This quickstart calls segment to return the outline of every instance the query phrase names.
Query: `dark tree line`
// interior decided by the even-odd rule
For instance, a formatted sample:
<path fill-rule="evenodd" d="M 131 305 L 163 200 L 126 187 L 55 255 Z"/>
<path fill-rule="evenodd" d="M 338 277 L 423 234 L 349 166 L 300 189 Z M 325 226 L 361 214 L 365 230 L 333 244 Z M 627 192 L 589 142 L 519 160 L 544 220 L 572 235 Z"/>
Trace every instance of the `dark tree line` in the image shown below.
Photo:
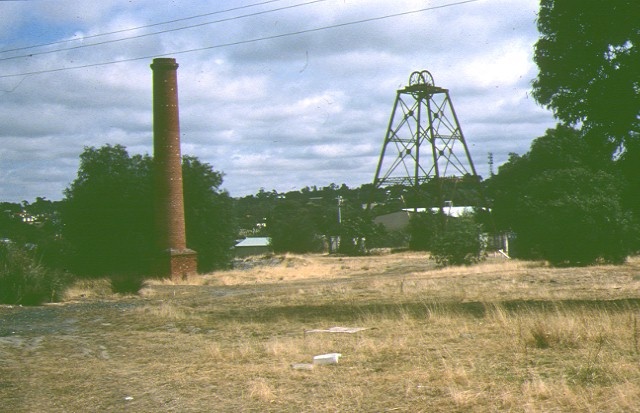
<path fill-rule="evenodd" d="M 528 153 L 521 156 L 512 154 L 508 162 L 500 167 L 498 175 L 490 179 L 489 190 L 494 202 L 494 217 L 500 228 L 513 230 L 517 234 L 516 245 L 520 256 L 547 259 L 553 263 L 566 265 L 589 264 L 600 261 L 618 263 L 639 249 L 638 234 L 640 211 L 640 100 L 640 26 L 637 19 L 638 5 L 636 0 L 587 1 L 542 0 L 538 20 L 540 38 L 535 47 L 535 60 L 540 70 L 533 84 L 533 95 L 540 104 L 552 110 L 561 124 L 534 141 Z"/>
<path fill-rule="evenodd" d="M 146 155 L 129 155 L 125 147 L 106 145 L 100 148 L 88 147 L 81 155 L 77 177 L 66 190 L 61 209 L 61 238 L 66 248 L 66 268 L 79 275 L 150 274 L 157 255 L 155 237 L 153 181 L 153 159 Z M 200 271 L 208 271 L 227 266 L 230 258 L 230 249 L 235 241 L 236 227 L 232 212 L 232 200 L 226 192 L 221 190 L 222 174 L 194 157 L 184 156 L 183 161 L 183 172 L 185 207 L 185 216 L 188 247 L 198 252 L 198 266 Z"/>
<path fill-rule="evenodd" d="M 345 185 L 332 184 L 325 187 L 306 187 L 300 190 L 283 193 L 261 191 L 257 194 L 244 197 L 236 200 L 236 211 L 245 229 L 260 228 L 258 235 L 270 236 L 274 251 L 299 253 L 324 251 L 328 250 L 348 254 L 361 254 L 383 242 L 385 233 L 381 227 L 373 223 L 373 214 L 364 208 L 369 200 L 370 185 L 364 185 L 359 188 L 350 188 Z M 339 247 L 331 243 L 340 238 Z"/>
<path fill-rule="evenodd" d="M 601 260 L 612 263 L 620 263 L 637 248 L 637 229 L 632 212 L 624 207 L 623 197 L 624 180 L 612 161 L 596 166 L 589 162 L 592 154 L 580 132 L 567 126 L 558 126 L 533 142 L 529 152 L 521 156 L 512 154 L 508 162 L 499 168 L 499 173 L 488 181 L 488 192 L 493 201 L 493 216 L 499 229 L 512 231 L 517 235 L 512 246 L 516 255 L 523 258 L 543 258 L 557 265 L 587 265 Z"/>

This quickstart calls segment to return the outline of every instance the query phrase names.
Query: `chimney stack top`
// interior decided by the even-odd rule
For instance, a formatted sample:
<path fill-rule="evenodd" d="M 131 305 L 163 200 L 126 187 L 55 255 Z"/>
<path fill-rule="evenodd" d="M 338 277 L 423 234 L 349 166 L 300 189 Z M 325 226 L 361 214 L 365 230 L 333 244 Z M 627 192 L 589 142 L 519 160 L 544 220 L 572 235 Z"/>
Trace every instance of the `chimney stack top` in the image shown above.
<path fill-rule="evenodd" d="M 155 58 L 150 66 L 152 70 L 176 70 L 179 66 L 176 62 L 176 58 Z"/>

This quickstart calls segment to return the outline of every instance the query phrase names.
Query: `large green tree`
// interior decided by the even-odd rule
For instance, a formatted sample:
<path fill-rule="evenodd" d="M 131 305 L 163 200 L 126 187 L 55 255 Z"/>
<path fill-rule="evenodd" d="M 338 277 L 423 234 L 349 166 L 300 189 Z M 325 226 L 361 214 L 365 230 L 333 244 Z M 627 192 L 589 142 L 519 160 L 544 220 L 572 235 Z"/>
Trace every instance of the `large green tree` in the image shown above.
<path fill-rule="evenodd" d="M 271 238 L 271 246 L 275 252 L 290 252 L 297 253 L 318 252 L 322 250 L 322 239 L 314 219 L 317 214 L 316 207 L 300 200 L 295 200 L 283 198 L 282 197 L 270 213 L 267 220 L 267 229 L 268 233 Z"/>
<path fill-rule="evenodd" d="M 616 191 L 614 198 L 626 212 L 631 211 L 636 222 L 640 216 L 640 198 L 637 189 L 640 184 L 640 53 L 640 25 L 638 21 L 638 0 L 611 0 L 606 2 L 593 0 L 541 0 L 538 21 L 538 28 L 541 36 L 535 46 L 535 61 L 539 68 L 539 73 L 533 84 L 533 95 L 539 103 L 553 110 L 554 115 L 565 124 L 580 128 L 580 138 L 588 146 L 583 150 L 582 162 L 592 173 L 592 179 L 612 174 L 615 185 L 599 184 Z M 580 186 L 567 189 L 572 192 L 578 191 Z M 575 151 L 577 143 L 572 143 Z M 598 191 L 594 188 L 592 195 Z"/>
<path fill-rule="evenodd" d="M 198 268 L 201 273 L 225 267 L 230 263 L 233 252 L 231 248 L 234 244 L 236 239 L 236 223 L 233 211 L 233 201 L 227 192 L 219 189 L 223 181 L 223 174 L 214 170 L 210 164 L 199 161 L 195 156 L 184 156 L 182 162 L 184 189 L 185 223 L 188 246 L 198 253 Z"/>
<path fill-rule="evenodd" d="M 539 103 L 551 109 L 559 120 L 570 125 L 580 125 L 584 136 L 600 162 L 602 158 L 610 158 L 618 151 L 636 149 L 640 131 L 640 42 L 639 4 L 637 0 L 541 0 L 538 21 L 538 28 L 541 36 L 535 46 L 535 61 L 539 68 L 539 73 L 533 84 L 533 95 Z"/>
<path fill-rule="evenodd" d="M 495 221 L 500 229 L 513 231 L 517 234 L 516 251 L 520 257 L 545 259 L 556 265 L 587 265 L 601 260 L 614 263 L 622 262 L 633 250 L 635 243 L 635 232 L 631 214 L 623 207 L 622 198 L 623 184 L 612 163 L 595 167 L 589 162 L 591 151 L 579 132 L 566 126 L 558 126 L 533 142 L 530 151 L 522 156 L 512 155 L 508 162 L 500 167 L 498 174 L 490 179 L 488 189 L 493 202 L 493 210 Z"/>
<path fill-rule="evenodd" d="M 150 274 L 156 252 L 153 194 L 153 160 L 150 156 L 136 155 L 130 156 L 125 147 L 118 145 L 106 145 L 99 148 L 87 147 L 81 155 L 77 177 L 65 192 L 64 206 L 62 210 L 63 236 L 73 249 L 68 267 L 79 275 L 91 275 L 95 276 L 133 274 Z M 183 170 L 187 246 L 197 251 L 199 255 L 199 270 L 207 271 L 227 264 L 235 232 L 234 220 L 231 215 L 231 201 L 227 193 L 219 190 L 223 176 L 206 163 L 202 163 L 193 157 L 183 157 Z"/>
<path fill-rule="evenodd" d="M 72 247 L 73 252 L 69 267 L 75 274 L 100 276 L 126 273 L 144 273 L 148 271 L 155 253 L 152 178 L 152 159 L 147 156 L 130 156 L 122 145 L 106 145 L 100 148 L 87 147 L 81 155 L 77 177 L 65 191 L 64 206 L 62 210 L 63 236 Z"/>

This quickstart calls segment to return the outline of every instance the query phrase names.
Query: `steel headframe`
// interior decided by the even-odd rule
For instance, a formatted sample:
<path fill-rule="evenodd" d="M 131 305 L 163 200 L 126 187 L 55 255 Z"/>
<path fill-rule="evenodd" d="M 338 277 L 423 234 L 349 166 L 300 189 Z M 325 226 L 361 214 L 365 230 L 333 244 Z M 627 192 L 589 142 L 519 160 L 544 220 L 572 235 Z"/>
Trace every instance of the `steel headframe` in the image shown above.
<path fill-rule="evenodd" d="M 373 184 L 375 188 L 387 186 L 400 185 L 417 189 L 423 184 L 435 178 L 471 175 L 477 176 L 474 166 L 447 89 L 435 86 L 432 76 L 427 70 L 413 72 L 410 76 L 408 85 L 402 89 L 398 90 L 383 145 Z"/>

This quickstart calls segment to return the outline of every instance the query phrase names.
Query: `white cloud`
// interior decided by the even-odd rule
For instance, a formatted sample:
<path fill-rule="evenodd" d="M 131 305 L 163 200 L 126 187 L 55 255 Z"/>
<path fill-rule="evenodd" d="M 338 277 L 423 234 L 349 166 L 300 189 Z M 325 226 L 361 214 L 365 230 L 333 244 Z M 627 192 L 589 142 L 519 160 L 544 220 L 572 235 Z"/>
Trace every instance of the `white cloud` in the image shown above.
<path fill-rule="evenodd" d="M 183 153 L 194 155 L 225 173 L 224 187 L 236 196 L 257 192 L 260 187 L 282 191 L 314 185 L 344 182 L 354 187 L 372 180 L 397 89 L 404 87 L 412 71 L 426 69 L 432 72 L 437 85 L 448 88 L 479 173 L 487 175 L 486 153 L 495 152 L 496 164 L 506 159 L 508 152 L 526 152 L 531 141 L 553 125 L 553 118 L 528 96 L 531 79 L 537 75 L 531 52 L 537 37 L 535 24 L 538 1 L 487 0 L 328 30 L 227 47 L 214 47 L 222 44 L 276 35 L 446 4 L 447 1 L 328 0 L 313 5 L 105 45 L 10 60 L 0 60 L 0 75 L 77 66 L 210 47 L 206 50 L 175 55 L 180 66 L 178 74 Z M 79 155 L 85 146 L 99 146 L 106 143 L 126 145 L 130 153 L 152 152 L 151 58 L 122 63 L 22 77 L 0 78 L 0 178 L 0 200 L 18 201 L 39 196 L 60 200 L 63 190 L 75 177 Z M 8 48 L 91 35 L 245 5 L 250 2 L 165 2 L 112 0 L 82 4 L 65 0 L 54 2 L 2 2 L 0 11 L 11 18 L 0 21 L 0 45 L 0 58 L 76 44 L 68 43 L 20 52 L 1 53 Z M 290 0 L 107 37 L 103 40 L 210 21 L 300 3 Z M 84 38 L 83 45 L 101 40 Z"/>
<path fill-rule="evenodd" d="M 481 89 L 485 90 L 488 88 L 498 86 L 515 86 L 529 71 L 532 64 L 529 51 L 530 45 L 525 44 L 521 39 L 517 39 L 505 42 L 489 52 L 487 55 L 477 55 L 469 60 L 468 64 L 464 66 L 462 73 L 465 78 L 465 82 L 475 85 Z"/>

